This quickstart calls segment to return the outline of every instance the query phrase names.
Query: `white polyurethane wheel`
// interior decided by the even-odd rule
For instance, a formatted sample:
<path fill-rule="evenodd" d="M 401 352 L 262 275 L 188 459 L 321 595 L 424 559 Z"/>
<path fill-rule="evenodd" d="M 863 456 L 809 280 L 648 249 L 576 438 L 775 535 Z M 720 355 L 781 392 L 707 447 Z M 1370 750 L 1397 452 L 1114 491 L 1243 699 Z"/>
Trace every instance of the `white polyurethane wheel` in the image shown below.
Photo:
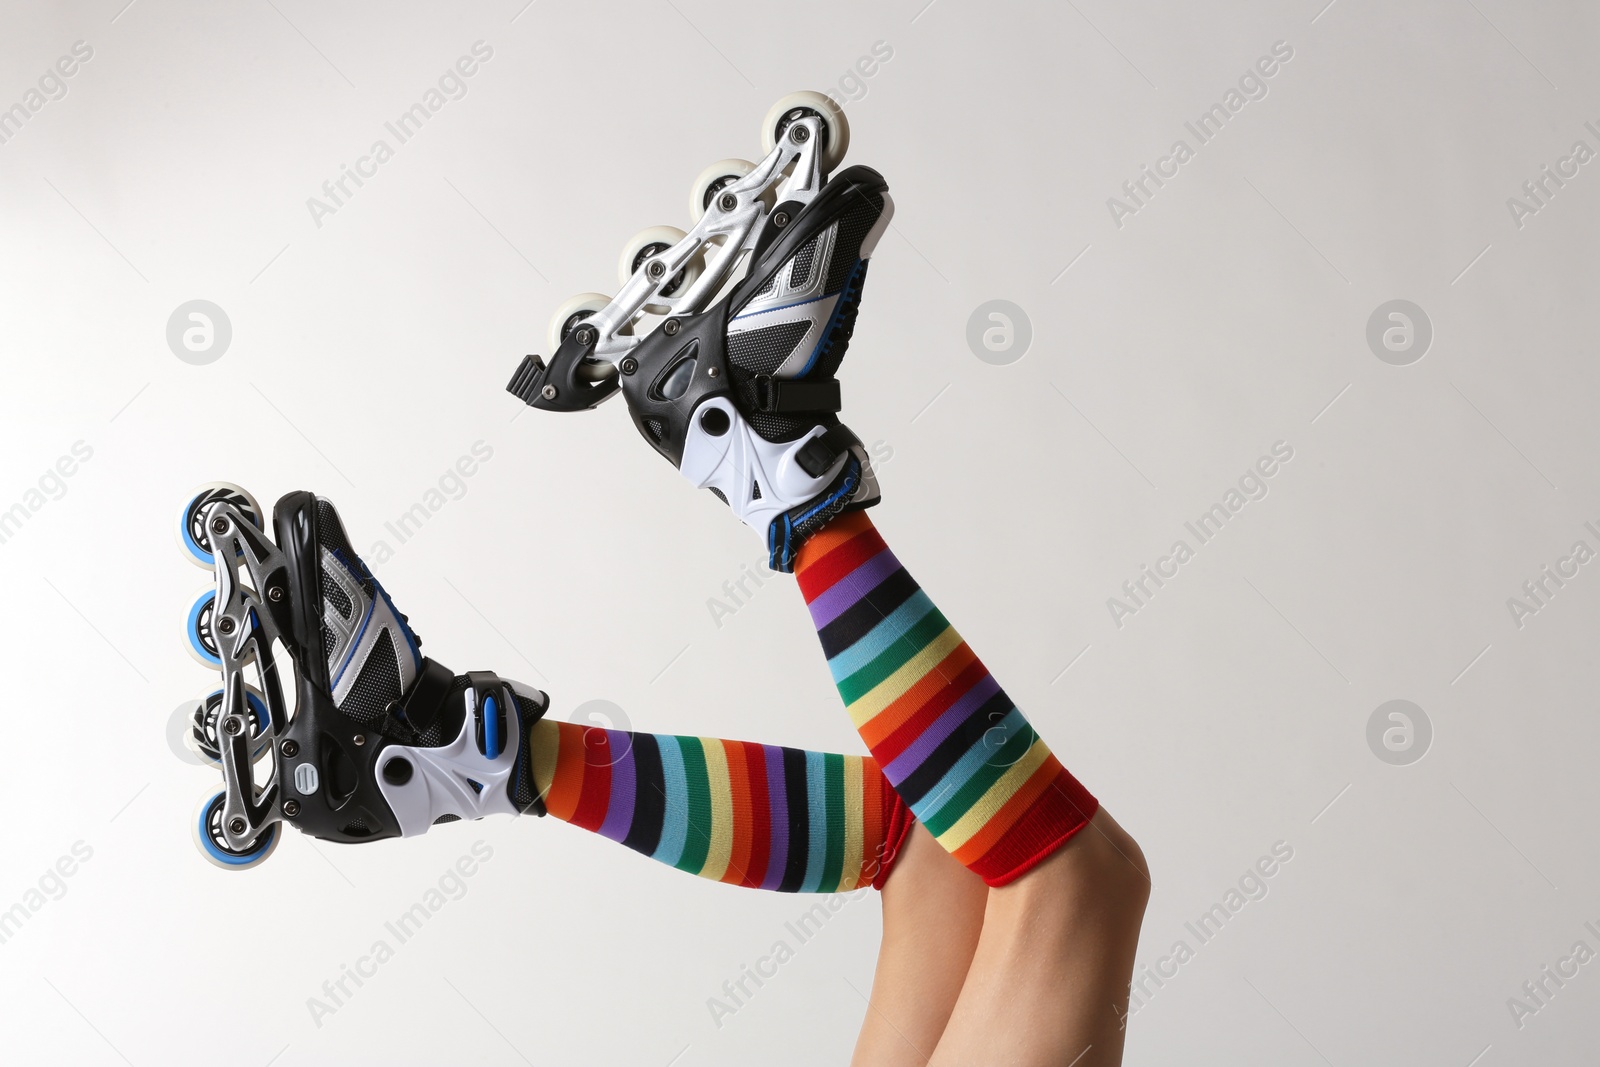
<path fill-rule="evenodd" d="M 218 792 L 202 800 L 191 819 L 191 836 L 201 854 L 216 867 L 231 871 L 247 869 L 259 865 L 277 848 L 282 823 L 274 823 L 267 827 L 251 847 L 242 852 L 235 852 L 224 843 L 220 836 L 220 810 L 224 801 L 224 793 Z"/>
<path fill-rule="evenodd" d="M 755 169 L 755 164 L 747 160 L 736 158 L 730 158 L 715 162 L 702 170 L 693 183 L 691 189 L 690 215 L 692 223 L 698 224 L 708 208 L 712 196 L 726 186 L 743 178 Z"/>
<path fill-rule="evenodd" d="M 849 145 L 849 126 L 843 110 L 826 95 L 812 91 L 803 91 L 784 96 L 775 103 L 764 118 L 761 131 L 763 153 L 770 153 L 776 145 L 780 130 L 785 129 L 791 120 L 808 112 L 821 116 L 828 133 L 823 158 L 823 169 L 831 174 L 843 160 Z"/>
<path fill-rule="evenodd" d="M 649 258 L 668 250 L 688 235 L 684 230 L 673 226 L 653 226 L 640 231 L 623 246 L 618 265 L 619 283 L 626 285 L 637 270 L 645 265 Z M 685 290 L 699 277 L 701 270 L 700 257 L 694 257 L 676 276 L 659 290 L 659 295 L 669 297 Z"/>
<path fill-rule="evenodd" d="M 218 635 L 211 629 L 216 593 L 214 589 L 202 593 L 191 606 L 186 619 L 186 646 L 194 659 L 204 667 L 215 670 L 222 670 L 222 664 L 216 643 Z"/>
<path fill-rule="evenodd" d="M 590 292 L 577 294 L 562 303 L 551 317 L 547 338 L 549 349 L 552 354 L 558 349 L 572 328 L 580 321 L 605 308 L 612 299 L 602 294 Z"/>
<path fill-rule="evenodd" d="M 203 511 L 212 503 L 219 501 L 229 502 L 240 508 L 259 530 L 264 528 L 264 514 L 258 502 L 246 489 L 231 482 L 217 481 L 201 484 L 191 493 L 179 514 L 175 532 L 181 549 L 186 559 L 202 568 L 213 569 L 215 564 L 207 531 L 203 527 Z"/>
<path fill-rule="evenodd" d="M 220 751 L 221 741 L 219 730 L 223 690 L 215 690 L 204 699 L 195 701 L 189 728 L 183 738 L 186 748 L 199 758 L 213 765 L 221 765 Z M 271 743 L 274 735 L 270 722 L 270 714 L 264 695 L 255 687 L 246 685 L 246 700 L 252 727 L 250 757 L 252 761 L 257 760 Z M 205 740 L 203 745 L 199 734 L 204 734 Z"/>

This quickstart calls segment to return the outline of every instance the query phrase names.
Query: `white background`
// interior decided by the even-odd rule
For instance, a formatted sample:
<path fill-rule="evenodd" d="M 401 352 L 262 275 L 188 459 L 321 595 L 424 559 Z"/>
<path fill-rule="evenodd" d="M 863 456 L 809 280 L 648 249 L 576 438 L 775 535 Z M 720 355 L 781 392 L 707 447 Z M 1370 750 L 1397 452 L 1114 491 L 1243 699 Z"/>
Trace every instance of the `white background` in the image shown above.
<path fill-rule="evenodd" d="M 706 1005 L 812 901 L 707 884 L 555 821 L 494 821 L 356 849 L 291 837 L 254 873 L 225 875 L 200 861 L 186 827 L 216 775 L 176 760 L 164 733 L 172 707 L 212 684 L 182 650 L 181 619 L 205 578 L 176 552 L 173 519 L 194 484 L 226 477 L 267 500 L 307 487 L 338 502 L 358 548 L 394 547 L 380 574 L 435 656 L 457 670 L 492 669 L 551 690 L 559 716 L 594 698 L 616 701 L 634 727 L 859 752 L 790 579 L 771 581 L 718 628 L 707 605 L 762 546 L 638 441 L 619 403 L 569 418 L 524 411 L 502 386 L 564 296 L 614 288 L 618 247 L 646 224 L 685 224 L 688 181 L 713 158 L 758 154 L 757 121 L 777 96 L 804 86 L 848 96 L 853 159 L 886 174 L 899 210 L 877 253 L 844 379 L 850 425 L 893 448 L 877 522 L 1061 756 L 1145 846 L 1155 883 L 1139 964 L 1152 965 L 1280 839 L 1295 858 L 1132 1019 L 1128 1063 L 1550 1065 L 1594 1055 L 1600 963 L 1590 963 L 1519 1030 L 1506 1001 L 1600 922 L 1593 635 L 1600 618 L 1600 567 L 1588 565 L 1519 629 L 1505 602 L 1600 522 L 1592 322 L 1599 164 L 1589 164 L 1519 229 L 1505 202 L 1600 122 L 1593 8 L 1490 0 L 1009 4 L 671 2 L 315 5 L 111 2 L 8 6 L 0 47 L 0 106 L 10 106 L 80 39 L 94 56 L 0 151 L 0 509 L 15 504 L 80 439 L 94 455 L 0 550 L 0 660 L 5 666 L 0 909 L 17 902 L 80 839 L 94 854 L 0 951 L 0 1058 L 7 1062 L 308 1064 L 365 1061 L 668 1065 L 844 1062 L 863 1013 L 879 925 L 875 896 L 853 902 L 720 1029 Z M 1280 439 L 1295 458 L 1136 615 L 1115 626 L 1106 603 Z M 1294 50 L 1267 88 L 1120 228 L 1106 205 L 1279 40 Z M 319 228 L 306 205 L 479 39 L 494 53 L 454 99 Z M 306 1004 L 480 838 L 494 857 L 336 1013 L 314 1023 Z M 1406 367 L 1380 362 L 1364 338 L 1373 309 L 1396 297 L 1420 304 L 1436 332 L 1427 356 Z M 1367 747 L 1367 718 L 1389 699 L 1414 700 L 1433 723 L 1432 751 L 1411 766 L 1388 766 Z M 967 348 L 967 317 L 995 297 L 1025 308 L 1035 337 L 1020 362 L 989 366 Z M 180 363 L 164 339 L 172 310 L 197 297 L 226 309 L 234 340 L 211 366 Z M 383 531 L 480 439 L 494 457 L 403 545 Z M 847 75 L 881 40 L 894 54 L 858 83 Z"/>

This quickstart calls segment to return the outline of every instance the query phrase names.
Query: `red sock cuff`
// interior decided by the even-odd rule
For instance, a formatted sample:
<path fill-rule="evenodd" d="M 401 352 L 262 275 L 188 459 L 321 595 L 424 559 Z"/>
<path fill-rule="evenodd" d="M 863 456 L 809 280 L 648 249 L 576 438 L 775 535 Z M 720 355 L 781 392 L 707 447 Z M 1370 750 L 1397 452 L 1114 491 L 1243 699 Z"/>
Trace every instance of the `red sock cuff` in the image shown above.
<path fill-rule="evenodd" d="M 1084 828 L 1099 808 L 1099 801 L 1068 771 L 1061 766 L 1050 785 L 991 849 L 970 866 L 989 886 L 1000 887 L 1014 881 L 1046 859 Z"/>
<path fill-rule="evenodd" d="M 888 782 L 886 778 L 881 778 L 883 794 L 884 826 L 883 856 L 876 875 L 871 883 L 875 889 L 882 890 L 894 868 L 895 863 L 908 835 L 916 824 L 916 820 L 899 795 Z"/>
<path fill-rule="evenodd" d="M 843 577 L 888 547 L 864 511 L 846 513 L 834 520 L 804 543 L 798 553 L 795 571 L 802 594 L 809 603 Z"/>

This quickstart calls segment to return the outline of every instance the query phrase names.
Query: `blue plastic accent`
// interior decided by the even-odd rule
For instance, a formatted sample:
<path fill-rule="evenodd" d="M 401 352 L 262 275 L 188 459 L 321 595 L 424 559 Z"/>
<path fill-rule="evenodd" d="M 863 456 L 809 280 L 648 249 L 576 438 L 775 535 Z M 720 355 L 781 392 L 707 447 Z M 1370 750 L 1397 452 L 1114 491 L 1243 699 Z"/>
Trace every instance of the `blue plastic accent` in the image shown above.
<path fill-rule="evenodd" d="M 420 671 L 422 658 L 416 644 L 416 639 L 408 624 L 404 621 L 381 583 L 374 576 L 372 580 L 374 586 L 398 624 L 402 635 L 412 656 L 415 668 Z"/>
<path fill-rule="evenodd" d="M 211 590 L 201 595 L 190 609 L 187 621 L 186 636 L 190 646 L 199 657 L 207 663 L 220 669 L 222 665 L 220 657 L 213 654 L 201 644 L 197 633 L 199 616 L 207 604 L 215 601 L 215 591 Z"/>
<path fill-rule="evenodd" d="M 798 548 L 792 544 L 793 530 L 796 525 L 802 525 L 815 514 L 854 492 L 859 483 L 860 463 L 852 456 L 848 465 L 850 471 L 838 489 L 824 499 L 817 501 L 797 519 L 791 520 L 786 512 L 773 520 L 768 531 L 769 565 L 773 570 L 791 574 Z M 781 550 L 777 542 L 781 522 L 782 543 Z"/>
<path fill-rule="evenodd" d="M 278 823 L 271 824 L 245 853 L 236 853 L 224 849 L 217 844 L 211 836 L 209 828 L 209 817 L 214 808 L 224 802 L 224 794 L 219 792 L 199 813 L 199 839 L 206 852 L 218 862 L 232 867 L 245 868 L 259 862 L 270 848 L 278 831 Z"/>
<path fill-rule="evenodd" d="M 188 520 L 190 506 L 186 504 L 180 517 L 180 526 L 184 548 L 193 558 L 209 566 L 215 567 L 215 559 L 214 554 L 200 547 L 193 537 Z"/>
<path fill-rule="evenodd" d="M 363 563 L 367 579 L 371 581 L 375 592 L 393 616 L 413 661 L 414 669 L 420 671 L 422 658 L 413 633 L 403 620 L 382 585 Z M 369 605 L 343 664 L 339 665 L 330 683 L 330 687 L 337 687 L 353 661 L 355 655 L 361 646 L 366 631 L 375 615 L 377 601 L 375 598 Z M 361 576 L 341 552 L 336 551 L 331 554 L 359 584 Z"/>
<path fill-rule="evenodd" d="M 338 668 L 330 682 L 330 689 L 337 687 L 361 646 L 366 631 L 375 613 L 376 601 L 369 601 L 359 629 L 350 644 L 344 661 Z M 333 556 L 352 576 L 356 577 L 353 569 L 340 553 L 334 551 Z"/>
<path fill-rule="evenodd" d="M 257 715 L 258 729 L 253 736 L 259 736 L 271 726 L 271 717 L 269 708 L 265 701 L 253 692 L 247 691 L 246 696 L 248 707 Z M 225 695 L 223 690 L 217 689 L 207 696 L 207 702 L 214 698 L 221 698 Z"/>
<path fill-rule="evenodd" d="M 483 705 L 484 725 L 484 754 L 487 760 L 495 760 L 501 752 L 501 743 L 498 711 L 498 707 L 494 697 L 486 697 Z"/>
<path fill-rule="evenodd" d="M 795 524 L 802 525 L 818 511 L 827 508 L 843 496 L 853 493 L 857 486 L 860 469 L 860 463 L 852 457 L 851 462 L 852 469 L 838 490 L 831 494 L 825 499 L 816 503 L 796 520 Z"/>
<path fill-rule="evenodd" d="M 830 315 L 830 317 L 805 365 L 795 377 L 802 378 L 813 369 L 823 347 L 838 324 L 853 289 L 859 286 L 866 260 L 857 259 L 838 294 L 838 302 Z"/>
<path fill-rule="evenodd" d="M 259 736 L 271 728 L 271 718 L 269 709 L 266 702 L 253 693 L 247 692 L 246 696 L 248 707 L 255 712 L 258 724 L 258 729 L 255 736 Z"/>
<path fill-rule="evenodd" d="M 731 318 L 729 322 L 735 322 L 743 318 L 769 314 L 774 312 L 802 306 L 838 295 L 837 291 L 833 293 L 827 293 L 790 304 L 772 308 L 763 308 L 758 311 L 744 312 Z"/>

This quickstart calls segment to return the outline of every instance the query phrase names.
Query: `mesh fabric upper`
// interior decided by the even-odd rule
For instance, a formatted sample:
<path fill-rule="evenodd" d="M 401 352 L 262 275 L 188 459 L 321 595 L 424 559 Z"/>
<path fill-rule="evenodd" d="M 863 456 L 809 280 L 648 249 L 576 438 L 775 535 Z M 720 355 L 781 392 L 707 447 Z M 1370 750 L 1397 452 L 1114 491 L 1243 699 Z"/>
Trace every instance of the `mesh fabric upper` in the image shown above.
<path fill-rule="evenodd" d="M 815 256 L 819 236 L 814 236 L 806 242 L 796 254 L 794 258 L 790 274 L 789 284 L 791 288 L 797 288 L 803 286 L 810 280 L 813 260 Z"/>
<path fill-rule="evenodd" d="M 395 648 L 389 632 L 385 631 L 379 637 L 340 708 L 350 718 L 364 725 L 369 725 L 380 720 L 389 704 L 402 695 L 400 672 Z"/>
<path fill-rule="evenodd" d="M 336 510 L 326 499 L 317 498 L 317 526 L 320 546 L 338 554 L 350 565 L 363 592 L 370 597 L 373 593 L 373 584 L 370 574 L 351 545 Z"/>
<path fill-rule="evenodd" d="M 321 579 L 323 595 L 344 618 L 349 619 L 352 613 L 353 605 L 343 589 L 329 574 L 327 569 L 325 565 L 321 569 Z"/>

